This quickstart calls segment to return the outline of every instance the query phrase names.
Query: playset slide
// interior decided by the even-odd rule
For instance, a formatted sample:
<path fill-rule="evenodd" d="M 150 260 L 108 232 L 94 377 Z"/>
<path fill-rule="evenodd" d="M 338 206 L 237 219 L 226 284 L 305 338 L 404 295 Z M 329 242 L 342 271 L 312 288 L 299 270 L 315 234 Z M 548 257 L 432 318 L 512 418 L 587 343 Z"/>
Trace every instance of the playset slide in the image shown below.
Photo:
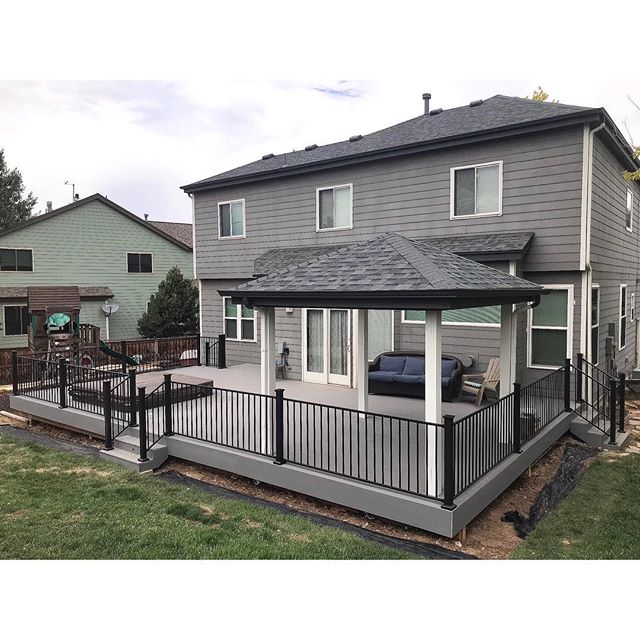
<path fill-rule="evenodd" d="M 134 359 L 113 349 L 106 344 L 100 339 L 99 347 L 100 351 L 113 358 L 122 362 L 123 361 L 131 366 L 138 366 L 139 363 Z"/>

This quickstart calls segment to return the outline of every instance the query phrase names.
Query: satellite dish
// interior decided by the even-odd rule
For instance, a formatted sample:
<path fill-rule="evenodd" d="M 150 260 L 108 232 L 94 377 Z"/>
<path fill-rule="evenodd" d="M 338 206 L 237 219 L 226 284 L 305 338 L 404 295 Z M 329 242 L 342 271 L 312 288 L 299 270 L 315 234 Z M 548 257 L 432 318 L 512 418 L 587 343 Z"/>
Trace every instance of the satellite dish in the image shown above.
<path fill-rule="evenodd" d="M 119 310 L 119 305 L 116 303 L 104 303 L 101 308 L 104 313 L 108 317 L 115 313 Z"/>

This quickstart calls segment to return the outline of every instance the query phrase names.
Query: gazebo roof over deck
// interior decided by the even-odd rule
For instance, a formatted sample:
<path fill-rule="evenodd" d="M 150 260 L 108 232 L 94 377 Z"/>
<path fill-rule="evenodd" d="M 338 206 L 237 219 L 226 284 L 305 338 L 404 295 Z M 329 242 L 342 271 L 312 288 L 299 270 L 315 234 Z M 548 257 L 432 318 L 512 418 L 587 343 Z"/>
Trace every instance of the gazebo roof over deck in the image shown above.
<path fill-rule="evenodd" d="M 236 301 L 250 307 L 307 307 L 395 309 L 451 309 L 535 301 L 544 293 L 541 286 L 447 251 L 433 244 L 410 239 L 395 233 L 386 233 L 366 242 L 350 245 L 242 284 L 233 289 L 218 291 L 221 295 L 230 296 Z"/>

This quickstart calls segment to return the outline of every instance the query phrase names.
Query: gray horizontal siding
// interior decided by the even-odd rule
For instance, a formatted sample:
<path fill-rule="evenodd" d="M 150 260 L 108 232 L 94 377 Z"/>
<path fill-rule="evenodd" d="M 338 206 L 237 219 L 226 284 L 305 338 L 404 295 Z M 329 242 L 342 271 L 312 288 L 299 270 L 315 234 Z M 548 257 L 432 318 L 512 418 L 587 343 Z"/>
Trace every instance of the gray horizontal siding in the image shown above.
<path fill-rule="evenodd" d="M 203 278 L 248 277 L 252 275 L 253 260 L 269 248 L 344 243 L 368 239 L 385 231 L 399 231 L 410 237 L 437 236 L 475 232 L 532 230 L 537 235 L 527 261 L 527 269 L 572 270 L 578 267 L 581 194 L 582 129 L 577 127 L 565 131 L 510 139 L 339 169 L 330 169 L 302 176 L 226 188 L 195 194 L 198 275 Z M 503 216 L 450 221 L 450 167 L 498 160 L 504 162 Z M 354 228 L 346 231 L 316 232 L 316 187 L 353 182 L 353 202 Z M 246 204 L 246 239 L 218 239 L 217 202 L 244 197 Z"/>
<path fill-rule="evenodd" d="M 623 177 L 624 168 L 597 136 L 594 142 L 593 161 L 591 253 L 592 281 L 600 285 L 600 336 L 598 348 L 599 362 L 604 363 L 606 338 L 609 323 L 614 323 L 615 343 L 618 339 L 620 284 L 627 284 L 629 297 L 635 292 L 637 298 L 638 266 L 638 244 L 640 240 L 640 185 L 626 181 Z M 616 352 L 615 360 L 618 370 L 627 372 L 636 365 L 636 323 L 631 321 L 629 312 L 627 320 L 627 339 L 625 348 Z M 628 187 L 634 192 L 634 203 L 632 233 L 625 229 L 626 197 Z"/>

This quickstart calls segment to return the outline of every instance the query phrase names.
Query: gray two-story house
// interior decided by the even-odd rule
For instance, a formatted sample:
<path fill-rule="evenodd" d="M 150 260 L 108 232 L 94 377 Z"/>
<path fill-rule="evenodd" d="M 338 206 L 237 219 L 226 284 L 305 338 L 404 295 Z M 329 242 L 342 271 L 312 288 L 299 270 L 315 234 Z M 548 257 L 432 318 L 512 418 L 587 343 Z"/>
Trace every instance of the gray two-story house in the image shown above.
<path fill-rule="evenodd" d="M 603 367 L 628 372 L 637 365 L 637 327 L 635 300 L 637 291 L 640 187 L 623 179 L 624 170 L 638 168 L 630 147 L 604 108 L 589 108 L 499 95 L 448 110 L 429 109 L 429 94 L 425 94 L 424 114 L 379 131 L 324 146 L 310 145 L 301 150 L 278 155 L 267 154 L 252 163 L 182 187 L 193 199 L 196 277 L 200 287 L 200 327 L 203 335 L 227 334 L 227 364 L 260 363 L 260 334 L 254 311 L 219 295 L 241 283 L 325 255 L 345 245 L 363 242 L 390 230 L 412 239 L 426 239 L 451 252 L 545 286 L 550 291 L 537 306 L 518 305 L 516 312 L 514 379 L 526 383 L 563 364 L 565 359 L 579 353 Z M 310 382 L 354 386 L 353 346 L 357 340 L 353 312 L 346 309 L 281 308 L 276 311 L 277 345 L 289 347 L 289 377 Z M 500 306 L 445 311 L 442 316 L 442 352 L 457 356 L 468 370 L 483 371 L 500 350 Z M 424 311 L 369 310 L 368 359 L 386 351 L 420 351 L 424 349 Z"/>

